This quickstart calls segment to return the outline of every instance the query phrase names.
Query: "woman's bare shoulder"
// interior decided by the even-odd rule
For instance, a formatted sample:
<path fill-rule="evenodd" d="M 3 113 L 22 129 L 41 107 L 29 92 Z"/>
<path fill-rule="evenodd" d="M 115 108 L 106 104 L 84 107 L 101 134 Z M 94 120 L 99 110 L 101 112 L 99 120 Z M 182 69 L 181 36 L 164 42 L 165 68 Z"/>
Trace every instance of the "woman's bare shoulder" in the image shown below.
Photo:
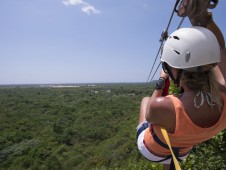
<path fill-rule="evenodd" d="M 171 99 L 172 98 L 164 97 L 156 97 L 151 103 L 150 108 L 151 122 L 158 124 L 164 127 L 168 130 L 172 130 L 175 125 L 175 110 L 174 105 Z"/>
<path fill-rule="evenodd" d="M 173 103 L 171 98 L 167 97 L 158 97 L 154 99 L 151 104 L 151 109 L 152 107 L 153 111 L 157 111 L 167 109 L 167 110 L 171 108 L 173 108 Z"/>

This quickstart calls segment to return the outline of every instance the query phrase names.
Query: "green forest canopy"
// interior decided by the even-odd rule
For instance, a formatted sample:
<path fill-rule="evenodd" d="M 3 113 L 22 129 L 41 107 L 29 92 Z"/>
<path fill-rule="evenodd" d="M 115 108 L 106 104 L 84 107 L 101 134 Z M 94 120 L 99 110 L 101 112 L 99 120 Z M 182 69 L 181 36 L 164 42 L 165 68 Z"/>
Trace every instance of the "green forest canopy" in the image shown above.
<path fill-rule="evenodd" d="M 126 84 L 98 84 L 90 86 L 84 85 L 77 87 L 67 87 L 55 88 L 47 86 L 43 87 L 37 86 L 0 86 L 0 169 L 77 169 L 81 170 L 92 169 L 122 169 L 135 170 L 140 169 L 144 170 L 149 169 L 162 169 L 162 166 L 148 161 L 142 156 L 137 149 L 135 136 L 139 110 L 140 102 L 143 97 L 151 94 L 153 87 L 140 83 L 130 83 Z M 226 135 L 224 130 L 212 139 L 194 148 L 190 155 L 182 164 L 182 169 L 226 169 L 226 161 L 225 143 Z"/>

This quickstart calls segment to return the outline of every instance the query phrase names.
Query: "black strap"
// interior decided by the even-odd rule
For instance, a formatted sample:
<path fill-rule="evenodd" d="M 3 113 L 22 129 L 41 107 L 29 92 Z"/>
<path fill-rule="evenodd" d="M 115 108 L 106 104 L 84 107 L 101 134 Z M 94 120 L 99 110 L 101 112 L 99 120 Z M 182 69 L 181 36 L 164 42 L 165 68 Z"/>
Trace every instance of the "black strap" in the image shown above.
<path fill-rule="evenodd" d="M 178 86 L 179 87 L 181 75 L 183 71 L 184 70 L 180 69 L 179 70 L 177 74 L 177 76 L 174 82 L 174 84 Z"/>
<path fill-rule="evenodd" d="M 162 142 L 159 138 L 154 131 L 152 127 L 151 126 L 151 131 L 153 138 L 155 141 L 157 143 L 164 148 L 169 149 L 168 145 Z M 172 147 L 173 153 L 174 151 L 175 156 L 178 161 L 183 161 L 179 158 L 180 154 L 179 156 L 180 149 L 184 149 L 187 147 Z M 166 157 L 170 157 L 167 159 L 172 158 L 172 156 L 172 155 Z M 189 152 L 185 154 L 186 156 Z M 173 160 L 171 160 L 171 162 L 172 164 Z"/>
<path fill-rule="evenodd" d="M 137 140 L 142 131 L 149 127 L 149 126 L 148 122 L 144 123 L 142 125 L 138 130 L 136 136 L 136 138 Z"/>
<path fill-rule="evenodd" d="M 167 149 L 169 149 L 168 145 L 162 142 L 158 137 L 154 131 L 151 125 L 150 128 L 153 138 L 157 144 L 158 143 L 161 146 Z M 173 153 L 174 151 L 175 156 L 178 161 L 183 161 L 178 157 L 180 156 L 179 153 L 180 149 L 183 149 L 187 147 L 172 147 Z M 147 122 L 148 123 L 143 123 L 141 127 L 139 128 L 137 132 L 136 138 L 137 140 L 142 131 L 149 127 L 149 123 Z M 152 159 L 152 163 L 153 162 L 159 163 L 172 158 L 172 157 L 172 155 L 169 155 L 164 158 L 158 161 L 153 161 Z M 172 166 L 171 164 L 170 167 L 173 166 L 171 167 L 175 168 L 174 164 L 173 159 L 171 161 Z M 185 154 L 186 156 L 189 152 Z M 145 145 L 145 141 L 143 141 L 144 143 Z M 170 170 L 174 170 L 172 169 L 170 168 Z"/>
<path fill-rule="evenodd" d="M 169 149 L 168 145 L 162 142 L 156 134 L 153 129 L 154 128 L 151 128 L 151 132 L 153 137 L 155 141 L 156 142 L 161 146 L 167 149 Z M 185 149 L 187 147 L 172 147 L 173 151 L 175 150 L 175 152 L 177 152 L 181 149 Z"/>
<path fill-rule="evenodd" d="M 170 169 L 168 170 L 175 170 L 175 165 L 173 160 L 171 160 L 170 167 Z"/>

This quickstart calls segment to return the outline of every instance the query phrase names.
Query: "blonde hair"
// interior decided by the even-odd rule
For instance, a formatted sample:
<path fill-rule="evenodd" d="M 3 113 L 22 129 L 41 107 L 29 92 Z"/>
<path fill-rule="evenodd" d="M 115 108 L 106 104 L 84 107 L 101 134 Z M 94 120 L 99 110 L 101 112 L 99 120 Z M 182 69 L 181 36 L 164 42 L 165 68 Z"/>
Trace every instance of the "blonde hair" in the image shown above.
<path fill-rule="evenodd" d="M 181 80 L 184 82 L 187 87 L 193 91 L 198 92 L 200 91 L 207 94 L 209 93 L 212 101 L 215 103 L 219 110 L 221 110 L 222 106 L 221 101 L 221 97 L 219 87 L 219 85 L 216 79 L 215 74 L 213 70 L 213 67 L 216 65 L 210 64 L 209 65 L 201 66 L 199 66 L 198 70 L 200 71 L 196 72 L 189 72 L 185 70 L 183 70 L 183 72 L 181 76 Z"/>

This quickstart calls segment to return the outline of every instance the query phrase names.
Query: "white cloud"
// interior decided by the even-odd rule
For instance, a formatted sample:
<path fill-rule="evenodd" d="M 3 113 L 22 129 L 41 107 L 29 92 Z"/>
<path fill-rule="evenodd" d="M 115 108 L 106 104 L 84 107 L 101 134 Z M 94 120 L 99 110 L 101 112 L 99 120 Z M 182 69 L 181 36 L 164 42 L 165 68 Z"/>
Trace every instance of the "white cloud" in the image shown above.
<path fill-rule="evenodd" d="M 81 6 L 81 10 L 87 14 L 98 14 L 101 12 L 98 10 L 93 6 L 86 2 L 82 0 L 63 0 L 63 4 L 66 6 L 70 6 L 72 5 L 76 6 L 77 5 Z"/>
<path fill-rule="evenodd" d="M 89 14 L 93 14 L 91 13 L 95 14 L 99 14 L 101 12 L 93 7 L 94 6 L 89 5 L 87 6 L 83 6 L 81 10 L 86 13 Z"/>
<path fill-rule="evenodd" d="M 79 5 L 85 3 L 81 0 L 63 0 L 63 4 L 67 6 L 72 5 Z"/>

